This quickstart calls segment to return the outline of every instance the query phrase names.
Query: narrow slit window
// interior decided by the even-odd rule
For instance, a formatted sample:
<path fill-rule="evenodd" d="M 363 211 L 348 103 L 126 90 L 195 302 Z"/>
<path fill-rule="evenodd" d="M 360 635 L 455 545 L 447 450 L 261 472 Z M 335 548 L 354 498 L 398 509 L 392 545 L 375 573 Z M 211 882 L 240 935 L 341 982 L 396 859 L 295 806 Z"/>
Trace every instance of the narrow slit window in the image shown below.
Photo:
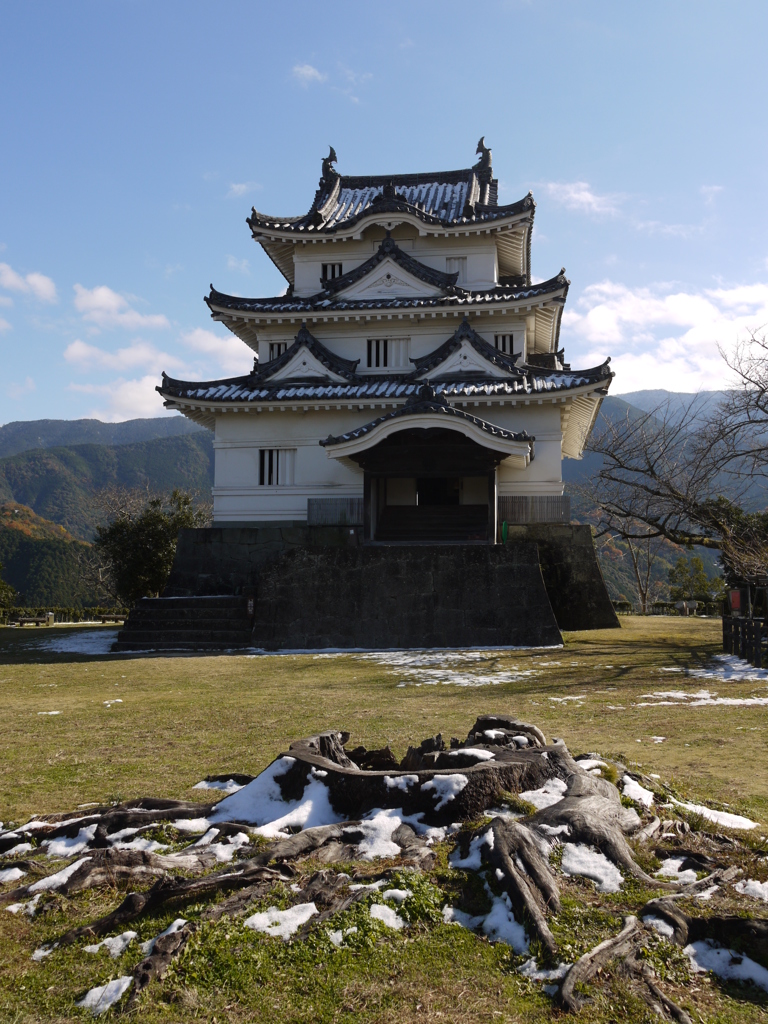
<path fill-rule="evenodd" d="M 367 344 L 367 364 L 368 368 L 384 368 L 388 366 L 388 339 L 384 338 L 368 339 Z"/>
<path fill-rule="evenodd" d="M 507 334 L 499 334 L 495 335 L 495 346 L 497 350 L 511 357 L 520 355 L 522 351 L 521 338 L 517 335 L 513 333 Z"/>
<path fill-rule="evenodd" d="M 327 281 L 334 280 L 342 276 L 342 263 L 322 263 L 322 280 Z"/>
<path fill-rule="evenodd" d="M 284 354 L 288 346 L 288 342 L 275 342 L 273 343 L 269 343 L 269 360 L 271 361 Z"/>
<path fill-rule="evenodd" d="M 258 480 L 259 486 L 291 486 L 294 482 L 295 458 L 295 449 L 286 449 L 271 448 L 267 449 L 259 449 L 258 470 Z"/>

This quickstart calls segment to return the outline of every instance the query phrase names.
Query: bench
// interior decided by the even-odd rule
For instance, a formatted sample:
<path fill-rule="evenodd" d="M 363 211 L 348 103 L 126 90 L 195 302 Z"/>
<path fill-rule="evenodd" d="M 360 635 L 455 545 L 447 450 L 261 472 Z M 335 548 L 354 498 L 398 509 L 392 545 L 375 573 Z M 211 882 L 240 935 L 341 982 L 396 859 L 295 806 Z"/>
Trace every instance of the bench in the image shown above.
<path fill-rule="evenodd" d="M 121 614 L 115 615 L 101 615 L 100 618 L 101 623 L 104 624 L 109 622 L 122 623 L 125 621 L 126 616 Z"/>
<path fill-rule="evenodd" d="M 9 620 L 9 624 L 17 623 L 20 626 L 29 625 L 33 625 L 37 626 L 49 624 L 49 616 L 44 616 L 42 617 L 23 617 Z"/>

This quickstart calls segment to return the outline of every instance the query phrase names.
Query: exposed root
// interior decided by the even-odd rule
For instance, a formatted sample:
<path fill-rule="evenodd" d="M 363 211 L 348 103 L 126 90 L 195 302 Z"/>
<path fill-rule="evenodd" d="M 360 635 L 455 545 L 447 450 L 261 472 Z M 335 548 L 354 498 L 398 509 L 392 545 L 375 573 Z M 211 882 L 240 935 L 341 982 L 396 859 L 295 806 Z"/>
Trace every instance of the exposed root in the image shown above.
<path fill-rule="evenodd" d="M 615 957 L 627 952 L 641 932 L 641 926 L 636 917 L 629 915 L 624 920 L 622 931 L 616 936 L 602 942 L 585 954 L 572 966 L 563 980 L 558 997 L 563 1007 L 572 1012 L 578 1011 L 586 1001 L 575 993 L 576 984 L 588 982 L 598 969 Z"/>

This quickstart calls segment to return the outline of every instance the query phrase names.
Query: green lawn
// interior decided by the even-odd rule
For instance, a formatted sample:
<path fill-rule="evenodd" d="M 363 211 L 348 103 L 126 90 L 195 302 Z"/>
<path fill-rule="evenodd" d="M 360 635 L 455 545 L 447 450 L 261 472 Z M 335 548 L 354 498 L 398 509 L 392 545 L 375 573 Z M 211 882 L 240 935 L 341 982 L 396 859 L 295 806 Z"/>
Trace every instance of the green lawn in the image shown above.
<path fill-rule="evenodd" d="M 705 689 L 722 697 L 768 696 L 768 681 L 730 682 L 692 678 L 677 670 L 701 668 L 719 648 L 720 621 L 670 618 L 624 618 L 621 629 L 567 635 L 563 650 L 483 652 L 477 662 L 437 656 L 429 677 L 358 655 L 99 657 L 51 653 L 44 645 L 70 631 L 0 629 L 0 820 L 20 822 L 32 814 L 73 809 L 82 803 L 155 796 L 204 799 L 208 794 L 190 788 L 207 774 L 260 771 L 293 739 L 335 726 L 350 731 L 352 744 L 391 745 L 397 754 L 434 732 L 463 737 L 480 712 L 515 714 L 540 726 L 548 737 L 562 736 L 573 753 L 593 751 L 640 765 L 674 785 L 681 796 L 727 802 L 729 809 L 768 823 L 765 717 L 764 706 L 641 707 L 646 694 L 668 690 L 692 692 Z M 416 926 L 405 933 L 376 936 L 368 949 L 335 952 L 321 942 L 283 945 L 225 920 L 207 928 L 167 977 L 144 994 L 139 1017 L 142 1021 L 241 1020 L 358 1022 L 453 1021 L 548 1021 L 559 1019 L 548 998 L 514 972 L 508 951 L 452 926 Z M 104 891 L 57 899 L 47 914 L 32 920 L 0 912 L 0 1021 L 59 1021 L 91 1016 L 73 1008 L 73 994 L 132 969 L 139 955 L 89 957 L 76 946 L 37 964 L 29 961 L 31 951 L 75 921 L 86 921 L 118 904 L 119 893 Z M 697 979 L 701 1021 L 767 1021 L 765 1002 Z M 631 999 L 616 976 L 577 1019 L 587 1022 L 643 1022 L 655 1019 Z M 589 917 L 589 885 L 573 879 L 564 884 L 564 897 L 573 897 L 569 935 L 581 936 L 583 948 L 617 928 Z M 141 922 L 140 938 L 150 937 L 174 917 Z M 479 672 L 490 681 L 484 686 L 457 686 Z M 451 888 L 451 872 L 436 872 L 433 882 Z M 491 685 L 504 673 L 514 673 L 515 680 Z"/>

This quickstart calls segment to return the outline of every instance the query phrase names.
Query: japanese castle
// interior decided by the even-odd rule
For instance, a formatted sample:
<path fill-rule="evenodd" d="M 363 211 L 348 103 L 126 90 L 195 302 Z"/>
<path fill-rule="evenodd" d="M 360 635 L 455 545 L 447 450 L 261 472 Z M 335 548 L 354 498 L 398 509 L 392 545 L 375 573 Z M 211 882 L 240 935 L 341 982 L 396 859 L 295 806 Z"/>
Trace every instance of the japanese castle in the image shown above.
<path fill-rule="evenodd" d="M 490 151 L 481 138 L 474 167 L 453 171 L 375 176 L 341 176 L 333 147 L 322 163 L 322 175 L 308 212 L 288 219 L 253 211 L 247 222 L 253 237 L 285 278 L 286 290 L 274 298 L 240 298 L 211 289 L 206 301 L 212 315 L 254 352 L 253 371 L 244 376 L 200 383 L 164 377 L 158 390 L 166 406 L 215 431 L 214 529 L 190 532 L 180 542 L 168 595 L 253 594 L 257 605 L 269 597 L 273 628 L 264 645 L 327 646 L 317 636 L 360 644 L 381 627 L 372 625 L 361 641 L 359 623 L 287 630 L 276 619 L 320 615 L 307 609 L 313 571 L 349 591 L 341 562 L 368 567 L 378 585 L 400 558 L 399 580 L 412 571 L 433 573 L 438 549 L 446 572 L 468 558 L 489 573 L 500 566 L 528 598 L 538 587 L 553 629 L 574 627 L 575 605 L 601 607 L 584 625 L 617 624 L 595 558 L 588 527 L 572 527 L 560 469 L 564 458 L 580 458 L 613 374 L 607 364 L 576 371 L 565 362 L 559 334 L 569 283 L 563 270 L 543 282 L 531 279 L 531 244 L 535 205 L 532 195 L 500 206 Z M 413 646 L 413 615 L 406 626 L 382 625 L 376 644 Z M 462 617 L 481 610 L 477 591 L 498 586 L 487 581 L 457 602 Z M 544 634 L 518 624 L 514 628 L 501 625 L 489 642 Z M 306 563 L 287 594 L 291 552 Z M 532 566 L 511 568 L 513 540 L 520 559 L 527 543 Z M 447 585 L 435 583 L 427 604 L 443 607 Z M 321 549 L 334 565 L 307 567 Z M 447 617 L 432 639 L 455 635 Z M 346 615 L 360 620 L 362 595 Z M 577 579 L 588 579 L 589 599 L 578 590 Z M 479 633 L 466 625 L 467 642 L 478 643 Z M 574 570 L 574 550 L 581 550 L 581 569 Z"/>

